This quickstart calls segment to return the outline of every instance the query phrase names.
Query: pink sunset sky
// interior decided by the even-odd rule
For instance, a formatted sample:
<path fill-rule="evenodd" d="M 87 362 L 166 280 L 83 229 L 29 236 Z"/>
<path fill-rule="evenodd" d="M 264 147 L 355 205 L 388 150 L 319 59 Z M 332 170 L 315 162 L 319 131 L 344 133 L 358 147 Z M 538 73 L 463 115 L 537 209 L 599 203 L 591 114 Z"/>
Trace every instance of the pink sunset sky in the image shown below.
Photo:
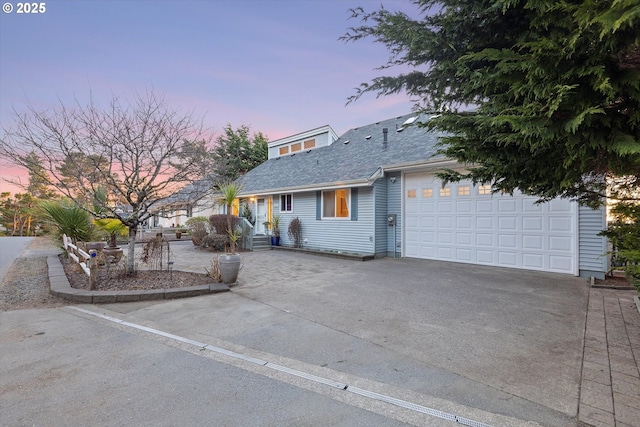
<path fill-rule="evenodd" d="M 389 53 L 385 47 L 368 40 L 347 44 L 338 40 L 349 28 L 361 23 L 350 18 L 349 8 L 361 6 L 369 12 L 383 6 L 390 10 L 400 10 L 415 15 L 417 10 L 406 0 L 238 0 L 233 1 L 123 0 L 51 0 L 45 2 L 45 12 L 38 14 L 16 14 L 17 2 L 9 1 L 14 7 L 12 13 L 0 13 L 0 123 L 2 128 L 11 128 L 14 110 L 25 111 L 28 104 L 42 110 L 78 99 L 84 102 L 91 91 L 94 98 L 108 100 L 114 96 L 125 97 L 150 89 L 162 94 L 172 109 L 202 117 L 214 136 L 220 134 L 227 123 L 237 127 L 244 124 L 274 140 L 328 124 L 340 135 L 349 129 L 411 112 L 412 104 L 408 96 L 402 94 L 378 99 L 373 95 L 368 95 L 349 105 L 345 102 L 359 84 L 395 71 L 374 69 L 387 61 Z M 22 191 L 5 182 L 19 178 L 26 183 L 26 172 L 0 163 L 0 191 Z"/>

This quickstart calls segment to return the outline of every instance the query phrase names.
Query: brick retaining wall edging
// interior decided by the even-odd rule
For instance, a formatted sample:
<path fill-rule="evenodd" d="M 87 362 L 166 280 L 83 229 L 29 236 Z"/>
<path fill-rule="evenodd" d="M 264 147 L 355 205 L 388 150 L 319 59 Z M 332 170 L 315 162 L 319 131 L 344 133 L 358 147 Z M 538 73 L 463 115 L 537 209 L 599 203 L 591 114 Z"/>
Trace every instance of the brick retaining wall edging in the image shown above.
<path fill-rule="evenodd" d="M 91 291 L 72 288 L 64 271 L 64 269 L 57 255 L 51 255 L 47 257 L 49 281 L 50 281 L 50 293 L 68 300 L 81 303 L 96 304 L 152 300 L 157 300 L 190 297 L 202 295 L 229 291 L 229 287 L 223 283 L 177 288 L 136 291 Z"/>

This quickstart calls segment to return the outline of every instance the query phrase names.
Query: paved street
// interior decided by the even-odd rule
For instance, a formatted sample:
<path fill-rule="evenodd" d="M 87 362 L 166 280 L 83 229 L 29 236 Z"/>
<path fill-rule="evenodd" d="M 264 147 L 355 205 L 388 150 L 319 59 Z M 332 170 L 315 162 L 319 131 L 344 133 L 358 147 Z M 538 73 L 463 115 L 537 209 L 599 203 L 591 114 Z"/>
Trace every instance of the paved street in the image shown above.
<path fill-rule="evenodd" d="M 517 425 L 575 426 L 581 400 L 581 420 L 597 425 L 613 425 L 614 394 L 618 393 L 616 415 L 630 417 L 639 409 L 623 399 L 638 390 L 631 381 L 640 376 L 623 358 L 605 359 L 608 340 L 622 349 L 624 336 L 599 326 L 614 308 L 610 295 L 589 299 L 589 289 L 584 279 L 563 275 L 405 259 L 388 259 L 360 262 L 279 251 L 245 253 L 239 284 L 226 293 L 186 299 L 103 305 L 78 305 L 49 310 L 22 310 L 0 313 L 0 373 L 1 411 L 13 425 L 124 424 L 159 425 L 457 425 L 444 419 L 450 414 L 480 425 L 508 426 Z M 194 249 L 189 241 L 172 245 L 176 269 L 200 271 L 209 266 L 213 254 Z M 629 292 L 617 300 L 624 329 L 640 332 L 640 314 L 629 309 Z M 588 339 L 590 378 L 583 375 L 583 348 L 585 328 L 605 340 Z M 609 382 L 610 401 L 603 399 L 601 366 L 606 361 L 613 383 Z M 626 340 L 626 360 L 640 349 L 640 342 Z"/>

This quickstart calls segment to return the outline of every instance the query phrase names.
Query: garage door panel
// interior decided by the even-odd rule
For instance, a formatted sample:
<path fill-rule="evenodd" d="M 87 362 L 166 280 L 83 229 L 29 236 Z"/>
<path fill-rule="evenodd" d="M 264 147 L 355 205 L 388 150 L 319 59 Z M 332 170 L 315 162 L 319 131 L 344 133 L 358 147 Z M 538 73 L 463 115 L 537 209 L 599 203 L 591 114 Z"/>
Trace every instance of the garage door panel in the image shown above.
<path fill-rule="evenodd" d="M 435 203 L 433 202 L 426 202 L 424 201 L 419 204 L 420 208 L 419 208 L 421 213 L 432 213 L 436 211 Z"/>
<path fill-rule="evenodd" d="M 517 246 L 517 239 L 516 235 L 510 235 L 500 234 L 498 239 L 498 243 L 501 249 L 502 248 L 516 248 Z"/>
<path fill-rule="evenodd" d="M 498 254 L 498 265 L 501 266 L 512 267 L 516 267 L 517 265 L 517 255 L 515 252 L 507 251 L 499 251 Z"/>
<path fill-rule="evenodd" d="M 494 255 L 493 251 L 476 250 L 476 262 L 483 264 L 494 265 Z"/>
<path fill-rule="evenodd" d="M 476 218 L 476 228 L 479 230 L 493 230 L 494 228 L 494 217 L 484 216 L 480 216 Z"/>
<path fill-rule="evenodd" d="M 456 212 L 461 213 L 471 213 L 473 205 L 471 201 L 470 201 L 464 200 L 466 201 L 457 201 L 455 204 L 456 208 Z"/>
<path fill-rule="evenodd" d="M 522 249 L 527 250 L 543 250 L 543 236 L 539 235 L 522 235 Z"/>
<path fill-rule="evenodd" d="M 422 228 L 432 229 L 435 228 L 435 224 L 436 218 L 433 216 L 422 216 L 420 219 L 420 224 Z"/>
<path fill-rule="evenodd" d="M 531 269 L 543 269 L 544 265 L 544 257 L 542 254 L 524 253 L 523 256 L 523 267 Z"/>
<path fill-rule="evenodd" d="M 551 270 L 556 271 L 564 271 L 571 272 L 573 260 L 572 257 L 557 255 L 549 255 L 549 263 Z"/>
<path fill-rule="evenodd" d="M 571 206 L 566 200 L 560 199 L 556 199 L 549 202 L 548 201 L 548 206 L 549 212 L 554 212 L 552 213 L 558 212 L 569 213 L 571 210 Z"/>
<path fill-rule="evenodd" d="M 494 245 L 494 239 L 497 237 L 493 234 L 483 233 L 477 233 L 476 236 L 476 245 L 480 246 L 493 247 Z"/>
<path fill-rule="evenodd" d="M 451 229 L 453 225 L 453 218 L 450 216 L 440 216 L 437 218 L 439 230 L 440 229 Z"/>
<path fill-rule="evenodd" d="M 523 213 L 542 213 L 543 211 L 543 204 L 535 204 L 535 199 L 527 198 L 525 198 L 520 200 L 521 207 Z"/>
<path fill-rule="evenodd" d="M 437 233 L 437 243 L 442 244 L 451 244 L 452 242 L 452 233 L 444 232 L 441 232 Z"/>
<path fill-rule="evenodd" d="M 572 243 L 573 239 L 569 236 L 549 236 L 549 245 L 548 249 L 551 251 L 557 251 L 564 252 L 571 251 L 573 246 Z"/>
<path fill-rule="evenodd" d="M 456 219 L 456 228 L 459 229 L 471 229 L 473 225 L 473 220 L 471 216 L 457 216 Z"/>
<path fill-rule="evenodd" d="M 454 260 L 453 255 L 453 248 L 444 246 L 445 247 L 438 247 L 437 249 L 438 259 L 443 260 L 453 261 Z"/>
<path fill-rule="evenodd" d="M 529 216 L 525 217 L 522 217 L 522 231 L 534 231 L 541 232 L 544 230 L 543 225 L 543 218 L 540 216 L 534 217 Z"/>
<path fill-rule="evenodd" d="M 405 190 L 405 256 L 413 257 L 568 273 L 575 274 L 576 266 L 576 210 L 574 204 L 566 200 L 555 200 L 549 203 L 535 204 L 536 198 L 514 192 L 514 196 L 497 194 L 492 194 L 487 186 L 474 187 L 470 182 L 461 182 L 456 185 L 448 185 L 443 192 L 441 183 L 435 176 L 427 174 L 406 174 L 405 179 L 405 188 L 418 189 L 410 196 Z"/>
<path fill-rule="evenodd" d="M 560 217 L 555 216 L 549 218 L 549 232 L 568 232 L 570 233 L 573 227 L 572 218 Z"/>
<path fill-rule="evenodd" d="M 439 201 L 437 204 L 437 211 L 441 213 L 451 213 L 453 210 L 453 203 L 449 201 Z"/>
<path fill-rule="evenodd" d="M 473 251 L 469 249 L 465 249 L 457 248 L 456 251 L 456 259 L 461 262 L 471 262 L 475 261 L 474 257 L 473 256 Z"/>
<path fill-rule="evenodd" d="M 517 228 L 517 217 L 509 215 L 508 216 L 504 216 L 498 217 L 498 226 L 499 230 L 516 230 Z"/>
<path fill-rule="evenodd" d="M 479 213 L 490 213 L 494 212 L 493 201 L 489 199 L 487 200 L 477 200 L 476 203 L 476 212 Z"/>
<path fill-rule="evenodd" d="M 517 211 L 517 201 L 514 199 L 498 199 L 498 212 L 501 213 L 513 213 Z"/>
<path fill-rule="evenodd" d="M 473 235 L 470 233 L 459 232 L 457 233 L 456 234 L 456 243 L 457 245 L 468 246 L 472 245 L 473 241 Z"/>

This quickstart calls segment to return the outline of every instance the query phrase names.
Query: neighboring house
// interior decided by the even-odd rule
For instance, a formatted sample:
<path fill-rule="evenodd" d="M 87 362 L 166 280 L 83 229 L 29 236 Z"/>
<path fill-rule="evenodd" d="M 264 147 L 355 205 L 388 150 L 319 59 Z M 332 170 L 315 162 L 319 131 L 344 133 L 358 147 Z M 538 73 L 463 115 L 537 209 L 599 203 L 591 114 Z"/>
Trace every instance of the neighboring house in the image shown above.
<path fill-rule="evenodd" d="M 349 130 L 338 138 L 330 127 L 326 126 L 269 143 L 269 159 L 239 179 L 242 186 L 242 202 L 247 202 L 257 218 L 255 230 L 257 234 L 266 232 L 263 223 L 277 214 L 281 217 L 281 240 L 284 245 L 292 245 L 286 231 L 290 220 L 296 217 L 301 219 L 303 248 L 381 256 L 420 258 L 563 273 L 603 278 L 607 269 L 606 240 L 597 234 L 605 227 L 605 209 L 593 210 L 561 198 L 544 204 L 535 204 L 536 198 L 519 194 L 510 195 L 492 194 L 490 186 L 461 182 L 444 185 L 434 174 L 443 167 L 462 168 L 454 161 L 436 155 L 438 135 L 414 124 L 430 120 L 426 115 L 410 114 Z"/>
<path fill-rule="evenodd" d="M 170 196 L 159 201 L 153 205 L 152 210 L 154 214 L 148 227 L 152 228 L 163 227 L 175 227 L 184 226 L 187 220 L 192 217 L 201 216 L 209 217 L 210 215 L 221 213 L 220 210 L 224 208 L 219 205 L 213 187 L 213 177 L 208 177 L 201 180 L 189 184 Z"/>

